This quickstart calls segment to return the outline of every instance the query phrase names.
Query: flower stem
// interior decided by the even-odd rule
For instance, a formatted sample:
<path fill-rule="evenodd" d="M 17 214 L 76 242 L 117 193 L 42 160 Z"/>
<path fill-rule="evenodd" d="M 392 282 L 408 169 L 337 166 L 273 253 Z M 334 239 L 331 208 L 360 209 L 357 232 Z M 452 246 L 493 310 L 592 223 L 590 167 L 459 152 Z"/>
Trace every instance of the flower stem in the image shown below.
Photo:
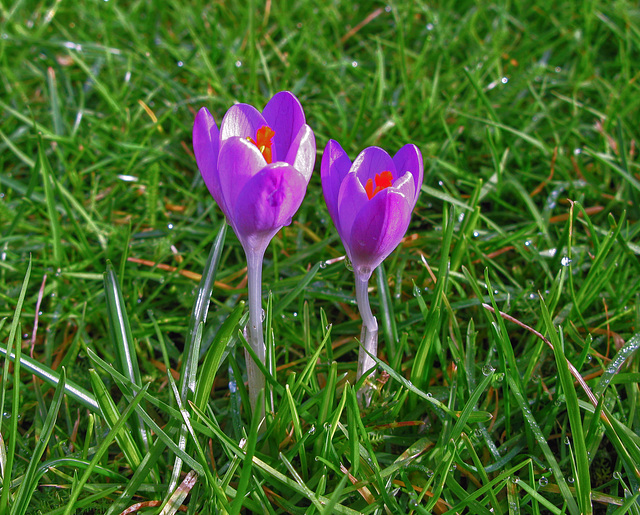
<path fill-rule="evenodd" d="M 356 272 L 355 276 L 356 290 L 356 297 L 362 320 L 361 342 L 362 346 L 359 351 L 358 365 L 357 370 L 357 379 L 359 379 L 364 373 L 375 365 L 375 361 L 364 350 L 377 357 L 378 335 L 378 326 L 376 318 L 372 314 L 369 301 L 368 288 L 368 284 L 370 273 L 366 274 Z"/>
<path fill-rule="evenodd" d="M 249 324 L 248 329 L 249 343 L 257 356 L 263 364 L 265 363 L 266 349 L 263 336 L 262 317 L 262 266 L 264 251 L 255 253 L 247 251 L 248 291 L 249 313 Z M 248 389 L 251 408 L 255 414 L 259 392 L 265 388 L 265 377 L 249 354 L 245 352 L 248 382 Z M 264 401 L 259 408 L 261 417 L 265 415 Z"/>

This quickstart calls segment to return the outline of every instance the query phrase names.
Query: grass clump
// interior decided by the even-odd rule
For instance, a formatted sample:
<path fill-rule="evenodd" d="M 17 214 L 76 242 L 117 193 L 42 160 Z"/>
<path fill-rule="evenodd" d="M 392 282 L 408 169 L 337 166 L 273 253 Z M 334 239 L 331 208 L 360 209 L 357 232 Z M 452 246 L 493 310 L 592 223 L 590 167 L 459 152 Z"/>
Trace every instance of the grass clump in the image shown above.
<path fill-rule="evenodd" d="M 246 4 L 150 2 L 22 3 L 0 7 L 0 199 L 1 471 L 0 514 L 121 513 L 128 508 L 158 513 L 528 513 L 637 513 L 640 490 L 640 441 L 638 437 L 639 256 L 638 73 L 640 18 L 630 2 L 390 3 L 251 2 Z M 412 224 L 402 245 L 373 276 L 371 297 L 380 323 L 379 374 L 370 407 L 358 406 L 355 376 L 359 328 L 351 273 L 339 259 L 344 253 L 322 199 L 319 174 L 314 172 L 303 207 L 267 250 L 264 273 L 267 379 L 274 389 L 263 428 L 248 414 L 243 339 L 246 288 L 243 252 L 200 179 L 190 145 L 195 111 L 204 104 L 218 119 L 235 100 L 259 105 L 283 88 L 300 97 L 320 148 L 335 137 L 352 157 L 369 144 L 395 151 L 407 142 L 419 145 L 425 158 L 425 180 Z"/>

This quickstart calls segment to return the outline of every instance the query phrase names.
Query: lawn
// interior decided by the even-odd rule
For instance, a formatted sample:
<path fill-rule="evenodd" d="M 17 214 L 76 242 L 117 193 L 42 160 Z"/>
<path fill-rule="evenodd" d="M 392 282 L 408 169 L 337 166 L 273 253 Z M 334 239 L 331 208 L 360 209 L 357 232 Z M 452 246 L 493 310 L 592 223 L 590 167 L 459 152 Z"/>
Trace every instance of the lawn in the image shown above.
<path fill-rule="evenodd" d="M 0 6 L 0 514 L 241 513 L 344 514 L 505 513 L 640 513 L 639 363 L 635 353 L 640 345 L 640 127 L 640 8 L 628 1 L 367 2 L 273 1 L 226 2 L 17 0 Z M 196 112 L 205 105 L 219 123 L 228 108 L 239 101 L 261 108 L 281 89 L 298 96 L 317 141 L 317 161 L 302 207 L 266 250 L 262 281 L 268 386 L 266 418 L 252 416 L 246 384 L 247 266 L 242 246 L 209 193 L 196 166 L 191 135 Z M 424 181 L 407 235 L 369 280 L 369 297 L 380 327 L 377 373 L 363 404 L 356 375 L 361 322 L 355 298 L 354 275 L 323 198 L 319 164 L 328 139 L 338 140 L 351 159 L 373 144 L 393 154 L 406 143 L 416 144 L 424 158 Z"/>

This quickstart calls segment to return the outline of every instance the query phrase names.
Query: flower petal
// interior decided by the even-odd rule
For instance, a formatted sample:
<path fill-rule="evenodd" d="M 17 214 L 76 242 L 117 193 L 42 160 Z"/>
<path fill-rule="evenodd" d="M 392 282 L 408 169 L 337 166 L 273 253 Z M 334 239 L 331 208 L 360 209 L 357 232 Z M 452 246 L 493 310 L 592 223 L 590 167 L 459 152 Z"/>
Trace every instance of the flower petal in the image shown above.
<path fill-rule="evenodd" d="M 239 103 L 232 106 L 226 113 L 221 123 L 220 132 L 220 137 L 221 143 L 231 137 L 250 138 L 255 140 L 258 129 L 268 124 L 261 113 L 251 105 Z"/>
<path fill-rule="evenodd" d="M 338 207 L 338 198 L 341 184 L 343 180 L 347 175 L 351 167 L 351 162 L 347 154 L 335 140 L 329 140 L 324 150 L 321 165 L 321 180 L 325 201 L 330 215 L 336 227 L 339 228 Z"/>
<path fill-rule="evenodd" d="M 300 206 L 306 192 L 307 181 L 296 169 L 286 163 L 274 163 L 262 169 L 245 184 L 234 207 L 234 218 L 236 222 L 236 232 L 244 247 L 254 251 L 264 250 L 277 231 L 282 227 L 291 223 L 291 219 Z"/>
<path fill-rule="evenodd" d="M 316 156 L 316 148 L 315 137 L 313 132 L 308 125 L 304 124 L 300 129 L 292 144 L 291 145 L 284 161 L 288 163 L 298 170 L 305 178 L 309 182 L 314 168 Z"/>
<path fill-rule="evenodd" d="M 354 268 L 358 273 L 370 273 L 397 247 L 407 230 L 410 221 L 411 207 L 404 195 L 390 187 L 380 192 L 368 202 L 359 212 L 352 226 L 350 239 L 351 249 L 351 257 Z"/>
<path fill-rule="evenodd" d="M 413 207 L 415 207 L 423 181 L 423 161 L 421 153 L 417 146 L 411 144 L 407 144 L 400 149 L 393 158 L 398 173 L 402 173 L 409 171 L 413 175 L 414 181 L 415 193 L 413 201 Z"/>
<path fill-rule="evenodd" d="M 342 182 L 338 197 L 338 221 L 340 222 L 335 224 L 341 238 L 349 256 L 350 256 L 351 241 L 350 240 L 352 227 L 355 219 L 360 211 L 369 201 L 366 191 L 355 173 L 349 173 Z"/>
<path fill-rule="evenodd" d="M 218 160 L 218 172 L 223 201 L 228 207 L 227 216 L 234 227 L 237 198 L 247 182 L 262 169 L 266 166 L 266 161 L 256 146 L 242 137 L 234 137 L 222 142 Z"/>
<path fill-rule="evenodd" d="M 274 140 L 275 148 L 279 160 L 283 160 L 288 154 L 288 152 L 301 127 L 305 124 L 305 117 L 303 109 L 298 99 L 290 91 L 281 91 L 273 96 L 263 110 L 262 115 L 268 124 L 275 132 Z M 274 157 L 273 162 L 277 159 Z"/>
<path fill-rule="evenodd" d="M 408 203 L 413 207 L 415 204 L 414 199 L 416 192 L 414 184 L 414 178 L 412 174 L 407 171 L 406 173 L 394 181 L 391 187 L 399 192 L 404 195 Z"/>
<path fill-rule="evenodd" d="M 219 149 L 219 131 L 214 118 L 204 106 L 199 111 L 195 119 L 193 129 L 193 146 L 198 167 L 205 183 L 211 194 L 226 215 L 229 216 L 222 198 L 218 173 L 217 165 Z"/>
<path fill-rule="evenodd" d="M 378 147 L 367 147 L 357 157 L 352 166 L 351 170 L 356 172 L 362 184 L 366 184 L 369 179 L 374 180 L 376 175 L 386 171 L 390 171 L 395 179 L 396 175 L 396 168 L 394 162 L 386 151 Z"/>

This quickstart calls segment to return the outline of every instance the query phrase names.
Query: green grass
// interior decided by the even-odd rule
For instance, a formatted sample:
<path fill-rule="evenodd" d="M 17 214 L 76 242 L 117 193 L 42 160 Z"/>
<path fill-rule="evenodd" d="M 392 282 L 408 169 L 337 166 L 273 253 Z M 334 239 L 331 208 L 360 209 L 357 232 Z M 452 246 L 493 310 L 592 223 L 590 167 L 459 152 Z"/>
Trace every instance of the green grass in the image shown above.
<path fill-rule="evenodd" d="M 640 167 L 638 157 L 640 97 L 640 9 L 628 1 L 496 2 L 248 2 L 39 2 L 20 0 L 0 5 L 0 352 L 3 356 L 0 401 L 1 514 L 119 513 L 139 502 L 147 513 L 248 513 L 640 513 L 639 365 L 635 352 L 640 345 Z M 267 251 L 264 273 L 268 381 L 274 392 L 263 429 L 248 413 L 242 328 L 246 322 L 244 252 L 200 179 L 190 145 L 194 113 L 205 104 L 218 120 L 235 100 L 261 106 L 282 88 L 298 94 L 317 139 L 319 155 L 305 201 L 292 224 L 277 235 Z M 380 323 L 380 379 L 369 408 L 358 406 L 355 376 L 360 329 L 352 273 L 337 258 L 345 253 L 321 198 L 320 155 L 329 137 L 338 140 L 353 159 L 363 147 L 376 144 L 392 152 L 411 141 L 425 155 L 425 181 L 406 241 L 371 279 L 372 308 Z"/>

